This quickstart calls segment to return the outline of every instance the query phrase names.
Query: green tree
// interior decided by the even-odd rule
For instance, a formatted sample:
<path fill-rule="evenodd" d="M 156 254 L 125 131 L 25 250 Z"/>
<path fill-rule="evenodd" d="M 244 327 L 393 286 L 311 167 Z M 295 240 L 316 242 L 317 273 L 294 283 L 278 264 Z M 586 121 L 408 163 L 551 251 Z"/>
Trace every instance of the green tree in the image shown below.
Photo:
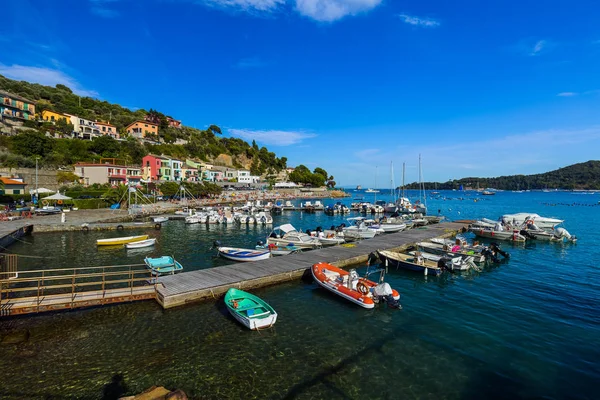
<path fill-rule="evenodd" d="M 159 187 L 161 192 L 166 196 L 172 196 L 180 192 L 180 184 L 176 182 L 165 182 L 159 185 Z"/>
<path fill-rule="evenodd" d="M 29 132 L 25 133 L 19 134 L 12 138 L 11 149 L 14 153 L 29 157 L 39 156 L 44 157 L 51 152 L 54 144 L 53 140 L 38 132 Z"/>

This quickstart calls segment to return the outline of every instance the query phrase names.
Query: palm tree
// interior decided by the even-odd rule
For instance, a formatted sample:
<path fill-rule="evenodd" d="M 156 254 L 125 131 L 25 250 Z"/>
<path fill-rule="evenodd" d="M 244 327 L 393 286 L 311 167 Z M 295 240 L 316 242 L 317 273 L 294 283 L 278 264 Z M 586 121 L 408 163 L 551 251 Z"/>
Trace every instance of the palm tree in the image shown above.
<path fill-rule="evenodd" d="M 119 185 L 110 189 L 102 195 L 103 198 L 114 203 L 119 203 L 121 207 L 127 207 L 127 202 L 128 200 L 127 195 L 129 188 L 125 185 Z"/>

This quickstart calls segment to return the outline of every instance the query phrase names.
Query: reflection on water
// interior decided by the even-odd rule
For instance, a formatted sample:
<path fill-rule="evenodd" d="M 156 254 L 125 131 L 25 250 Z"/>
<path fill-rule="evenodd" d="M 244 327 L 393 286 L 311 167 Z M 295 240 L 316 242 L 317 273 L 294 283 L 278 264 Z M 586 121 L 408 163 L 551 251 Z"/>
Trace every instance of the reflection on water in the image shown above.
<path fill-rule="evenodd" d="M 360 309 L 309 282 L 297 281 L 253 291 L 276 308 L 279 317 L 274 329 L 251 333 L 230 317 L 222 301 L 207 301 L 165 311 L 154 301 L 1 320 L 0 371 L 2 378 L 0 397 L 11 399 L 36 398 L 101 398 L 106 388 L 125 387 L 128 394 L 139 392 L 155 384 L 182 389 L 193 398 L 449 398 L 453 399 L 565 397 L 593 398 L 600 375 L 598 338 L 600 334 L 597 295 L 600 284 L 593 259 L 600 239 L 582 229 L 592 221 L 599 221 L 597 208 L 580 209 L 543 208 L 541 194 L 498 193 L 493 200 L 474 202 L 441 199 L 432 207 L 460 209 L 462 217 L 495 217 L 504 212 L 527 211 L 533 206 L 540 215 L 561 216 L 569 221 L 569 230 L 581 239 L 575 246 L 552 243 L 502 247 L 511 253 L 510 261 L 481 270 L 437 277 L 390 269 L 385 279 L 402 294 L 403 311 L 381 307 L 371 310 Z M 214 239 L 233 246 L 251 246 L 269 233 L 270 228 L 252 226 L 241 229 L 217 226 L 191 225 L 170 221 L 161 230 L 149 232 L 159 243 L 149 250 L 97 249 L 95 239 L 123 235 L 116 232 L 38 234 L 11 248 L 13 252 L 47 258 L 20 259 L 20 268 L 108 265 L 141 262 L 146 255 L 174 255 L 188 271 L 228 264 L 209 250 Z M 343 217 L 289 214 L 278 217 L 278 223 L 290 221 L 302 229 L 341 223 Z"/>

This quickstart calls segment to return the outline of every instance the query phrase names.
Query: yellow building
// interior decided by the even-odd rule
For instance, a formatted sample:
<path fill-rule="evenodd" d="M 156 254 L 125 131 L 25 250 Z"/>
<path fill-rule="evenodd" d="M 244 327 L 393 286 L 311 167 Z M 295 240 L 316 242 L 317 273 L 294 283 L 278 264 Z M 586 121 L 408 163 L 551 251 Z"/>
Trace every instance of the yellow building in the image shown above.
<path fill-rule="evenodd" d="M 139 139 L 144 138 L 148 135 L 152 134 L 158 136 L 158 125 L 147 121 L 136 121 L 126 127 L 126 130 L 128 134 Z"/>
<path fill-rule="evenodd" d="M 42 118 L 44 121 L 53 122 L 57 122 L 62 119 L 66 122 L 70 124 L 70 117 L 61 113 L 56 112 L 48 110 L 44 110 L 43 112 L 42 110 Z"/>

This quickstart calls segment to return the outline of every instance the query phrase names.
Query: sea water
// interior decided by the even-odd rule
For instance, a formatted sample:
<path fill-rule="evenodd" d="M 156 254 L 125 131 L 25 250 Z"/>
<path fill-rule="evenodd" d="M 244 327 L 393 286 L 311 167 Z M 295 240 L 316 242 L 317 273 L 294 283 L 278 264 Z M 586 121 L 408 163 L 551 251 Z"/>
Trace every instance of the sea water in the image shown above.
<path fill-rule="evenodd" d="M 494 196 L 481 196 L 475 192 L 443 192 L 427 199 L 430 215 L 442 214 L 452 220 L 486 217 L 494 219 L 505 213 L 532 212 L 565 220 L 565 228 L 580 239 L 575 244 L 533 242 L 517 245 L 500 243 L 512 255 L 508 261 L 466 273 L 433 277 L 407 271 L 390 270 L 385 279 L 401 293 L 402 311 L 380 307 L 364 310 L 318 287 L 315 283 L 301 280 L 252 291 L 272 305 L 280 315 L 274 329 L 258 332 L 248 331 L 229 316 L 222 301 L 206 301 L 168 310 L 151 301 L 4 319 L 0 320 L 0 338 L 27 332 L 27 340 L 17 344 L 0 344 L 0 399 L 100 398 L 111 393 L 135 394 L 153 385 L 182 389 L 192 398 L 238 399 L 255 398 L 428 398 L 432 399 L 541 398 L 598 398 L 600 375 L 599 251 L 600 195 L 577 192 L 499 192 Z M 123 235 L 117 232 L 74 232 L 32 235 L 11 247 L 10 252 L 31 256 L 19 259 L 19 269 L 55 268 L 140 263 L 145 256 L 172 255 L 188 270 L 216 267 L 230 262 L 217 257 L 211 246 L 216 239 L 225 246 L 252 247 L 269 234 L 271 227 L 237 227 L 190 225 L 171 220 L 150 236 L 159 238 L 155 248 L 136 250 L 96 248 L 95 239 Z M 345 217 L 296 212 L 275 216 L 275 225 L 290 222 L 299 229 L 327 228 L 344 222 Z M 391 193 L 378 193 L 377 199 L 390 200 Z M 366 200 L 375 201 L 374 195 L 357 192 Z M 327 205 L 338 200 L 324 200 Z"/>

